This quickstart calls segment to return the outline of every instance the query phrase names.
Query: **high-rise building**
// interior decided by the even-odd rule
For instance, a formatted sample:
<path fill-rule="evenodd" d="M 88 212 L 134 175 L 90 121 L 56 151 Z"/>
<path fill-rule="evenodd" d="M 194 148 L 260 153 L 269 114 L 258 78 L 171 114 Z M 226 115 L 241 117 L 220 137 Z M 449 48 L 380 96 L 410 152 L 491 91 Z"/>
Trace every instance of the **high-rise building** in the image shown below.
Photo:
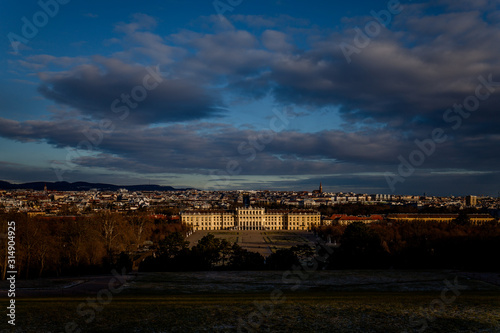
<path fill-rule="evenodd" d="M 477 204 L 477 197 L 475 196 L 470 195 L 466 197 L 466 205 L 469 206 L 476 206 Z"/>
<path fill-rule="evenodd" d="M 250 195 L 247 193 L 246 192 L 243 196 L 243 204 L 245 208 L 249 208 L 251 203 L 250 200 Z"/>

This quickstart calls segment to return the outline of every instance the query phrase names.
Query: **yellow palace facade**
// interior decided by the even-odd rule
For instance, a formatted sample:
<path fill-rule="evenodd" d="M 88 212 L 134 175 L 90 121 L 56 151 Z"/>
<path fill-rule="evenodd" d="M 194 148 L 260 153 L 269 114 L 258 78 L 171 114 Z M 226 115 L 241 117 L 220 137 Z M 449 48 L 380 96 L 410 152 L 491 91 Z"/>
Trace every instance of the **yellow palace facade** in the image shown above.
<path fill-rule="evenodd" d="M 249 208 L 238 208 L 234 211 L 222 210 L 189 210 L 181 213 L 182 222 L 196 230 L 311 230 L 313 225 L 320 225 L 321 215 L 319 212 L 312 210 L 295 210 L 291 211 L 283 210 L 271 210 L 267 211 L 263 208 L 247 207 Z"/>

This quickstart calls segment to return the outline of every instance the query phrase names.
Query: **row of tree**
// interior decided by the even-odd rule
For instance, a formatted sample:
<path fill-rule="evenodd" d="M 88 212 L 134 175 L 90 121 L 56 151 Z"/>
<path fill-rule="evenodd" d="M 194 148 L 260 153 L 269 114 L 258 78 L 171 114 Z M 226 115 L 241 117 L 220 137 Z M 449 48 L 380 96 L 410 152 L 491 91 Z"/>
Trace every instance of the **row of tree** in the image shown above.
<path fill-rule="evenodd" d="M 239 267 L 248 267 L 248 269 L 258 269 L 262 268 L 264 259 L 259 253 L 253 253 L 243 249 L 236 244 L 231 244 L 226 240 L 217 238 L 210 234 L 204 237 L 194 246 L 190 250 L 189 243 L 181 232 L 176 232 L 169 235 L 160 242 L 158 249 L 154 254 L 143 261 L 139 269 L 143 271 L 176 271 L 199 270 L 209 270 L 219 265 L 236 269 Z"/>
<path fill-rule="evenodd" d="M 231 244 L 225 239 L 216 238 L 213 234 L 209 234 L 201 238 L 195 246 L 189 248 L 189 242 L 187 242 L 181 233 L 177 232 L 166 237 L 160 244 L 158 251 L 143 261 L 139 268 L 142 271 L 184 271 L 221 270 L 286 270 L 299 263 L 301 256 L 307 256 L 312 255 L 316 252 L 307 245 L 290 247 L 290 249 L 281 249 L 265 258 L 261 254 L 244 249 L 235 243 Z"/>
<path fill-rule="evenodd" d="M 7 221 L 16 221 L 16 267 L 20 277 L 29 278 L 47 275 L 78 274 L 109 272 L 112 267 L 125 266 L 132 269 L 132 262 L 139 264 L 142 271 L 169 271 L 225 269 L 241 270 L 288 269 L 300 260 L 306 260 L 315 256 L 315 251 L 306 245 L 278 251 L 267 258 L 209 234 L 190 249 L 185 237 L 189 230 L 182 223 L 153 219 L 146 213 L 122 214 L 102 211 L 94 214 L 76 218 L 66 217 L 29 217 L 25 214 L 0 212 L 2 223 L 0 234 L 7 234 Z M 322 268 L 332 269 L 355 268 L 442 268 L 492 270 L 500 270 L 498 261 L 494 259 L 500 254 L 500 225 L 496 223 L 474 226 L 459 218 L 455 223 L 415 222 L 376 223 L 372 224 L 354 223 L 347 226 L 335 225 L 318 227 L 313 231 L 334 249 Z M 3 279 L 7 270 L 8 242 L 2 241 L 0 245 L 0 266 Z M 149 249 L 144 244 L 151 244 Z"/>
<path fill-rule="evenodd" d="M 500 224 L 493 223 L 477 226 L 459 223 L 420 222 L 409 222 L 365 224 L 358 222 L 345 226 L 337 225 L 318 227 L 314 232 L 333 250 L 327 259 L 318 263 L 321 269 L 382 269 L 387 268 L 420 269 L 454 269 L 500 271 L 500 264 L 496 259 L 500 253 Z M 144 271 L 175 271 L 220 269 L 227 270 L 251 270 L 272 269 L 285 270 L 300 262 L 311 260 L 317 255 L 316 250 L 306 245 L 296 246 L 286 250 L 280 250 L 265 258 L 259 254 L 250 252 L 237 245 L 217 238 L 210 234 L 202 238 L 191 250 L 181 233 L 175 233 L 164 239 L 160 244 L 159 251 L 142 263 L 140 269 Z"/>
<path fill-rule="evenodd" d="M 315 232 L 326 241 L 331 241 L 340 245 L 329 259 L 328 269 L 356 268 L 406 268 L 465 269 L 495 271 L 500 270 L 500 263 L 492 259 L 500 256 L 500 226 L 497 222 L 477 226 L 464 223 L 442 223 L 417 221 L 412 223 L 404 222 L 367 224 L 359 223 L 354 223 L 347 226 L 337 225 L 316 228 Z"/>
<path fill-rule="evenodd" d="M 158 243 L 167 235 L 176 232 L 186 233 L 187 228 L 179 223 L 171 223 L 161 220 L 154 220 L 147 213 L 131 214 L 127 215 L 103 211 L 89 215 L 78 217 L 55 217 L 51 218 L 35 216 L 31 217 L 20 213 L 0 213 L 2 224 L 0 234 L 7 234 L 7 221 L 15 221 L 16 245 L 16 268 L 20 277 L 25 278 L 39 277 L 45 275 L 79 274 L 88 273 L 109 272 L 110 268 L 134 259 L 131 254 L 137 253 L 144 246 L 145 242 Z M 3 279 L 7 268 L 7 259 L 8 253 L 7 242 L 1 241 L 0 246 L 0 266 Z M 123 259 L 130 255 L 130 259 Z"/>

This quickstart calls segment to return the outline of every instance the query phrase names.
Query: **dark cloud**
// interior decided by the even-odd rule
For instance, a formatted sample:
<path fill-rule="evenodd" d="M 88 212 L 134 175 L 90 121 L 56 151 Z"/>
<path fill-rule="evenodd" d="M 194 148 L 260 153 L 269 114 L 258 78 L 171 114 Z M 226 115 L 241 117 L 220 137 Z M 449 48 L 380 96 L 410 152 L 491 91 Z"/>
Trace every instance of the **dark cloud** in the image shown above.
<path fill-rule="evenodd" d="M 76 166 L 137 173 L 225 174 L 229 163 L 236 163 L 239 175 L 317 175 L 303 181 L 302 185 L 311 185 L 321 178 L 332 186 L 379 190 L 386 187 L 384 172 L 396 172 L 400 156 L 406 158 L 419 147 L 414 140 L 427 140 L 435 128 L 442 128 L 448 140 L 437 145 L 416 174 L 397 186 L 399 191 L 424 192 L 427 188 L 449 187 L 450 192 L 466 188 L 491 191 L 493 186 L 484 179 L 499 180 L 494 166 L 500 165 L 500 157 L 495 153 L 500 142 L 498 127 L 500 120 L 500 26 L 493 21 L 499 14 L 491 8 L 493 2 L 484 0 L 472 2 L 441 0 L 436 5 L 429 3 L 406 4 L 402 13 L 393 17 L 391 25 L 384 27 L 362 47 L 356 44 L 356 25 L 363 29 L 365 23 L 374 19 L 369 16 L 346 21 L 342 31 L 285 29 L 283 21 L 294 21 L 290 17 L 234 16 L 238 29 L 228 20 L 218 24 L 212 32 L 182 31 L 166 37 L 150 32 L 157 24 L 155 18 L 142 14 L 135 15 L 131 23 L 119 23 L 115 31 L 125 36 L 112 42 L 124 48 L 110 57 L 73 58 L 44 55 L 22 59 L 21 67 L 36 71 L 51 64 L 70 69 L 40 73 L 40 93 L 46 98 L 76 110 L 77 116 L 54 115 L 50 120 L 17 121 L 0 118 L 0 136 L 19 141 L 43 141 L 57 147 L 74 147 L 91 136 L 100 143 L 92 145 L 93 154 L 82 154 L 71 160 Z M 280 106 L 297 106 L 314 114 L 318 110 L 339 110 L 343 124 L 332 129 L 309 133 L 287 129 L 262 142 L 270 132 L 220 123 L 205 122 L 233 111 L 222 102 L 228 95 L 249 99 L 272 98 Z M 478 91 L 489 96 L 481 99 L 475 112 L 449 113 L 448 109 L 474 99 Z M 144 84 L 155 85 L 152 66 L 137 65 L 137 58 L 144 63 L 161 64 L 160 85 L 146 90 Z M 95 134 L 101 119 L 108 119 L 115 129 L 109 133 Z M 359 48 L 347 60 L 341 46 L 348 45 Z M 273 182 L 272 186 L 284 186 L 288 180 Z M 494 81 L 490 87 L 476 88 L 487 81 Z"/>
<path fill-rule="evenodd" d="M 164 78 L 160 72 L 160 68 L 153 66 L 148 67 L 128 65 L 118 60 L 99 57 L 95 59 L 95 63 L 79 66 L 70 71 L 55 73 L 40 73 L 41 85 L 38 91 L 46 97 L 58 103 L 70 106 L 77 109 L 83 114 L 97 119 L 119 117 L 124 121 L 137 124 L 146 124 L 168 122 L 174 122 L 219 116 L 223 113 L 220 100 L 217 95 L 211 94 L 201 86 L 183 79 L 176 79 Z"/>
<path fill-rule="evenodd" d="M 485 0 L 473 11 L 433 12 L 433 14 L 421 14 L 434 8 L 431 4 L 405 5 L 402 13 L 393 17 L 391 30 L 381 27 L 380 34 L 370 39 L 367 46 L 350 55 L 352 61 L 348 63 L 340 46 L 348 44 L 356 48 L 354 26 L 347 26 L 344 31 L 324 36 L 320 34 L 310 37 L 311 46 L 301 49 L 292 43 L 296 36 L 275 29 L 256 34 L 230 26 L 221 31 L 203 34 L 191 31 L 182 31 L 165 39 L 144 30 L 155 25 L 156 21 L 149 16 L 137 15 L 131 24 L 118 24 L 117 30 L 126 34 L 127 50 L 115 56 L 130 58 L 136 49 L 144 56 L 147 52 L 171 54 L 163 47 L 176 48 L 178 60 L 165 60 L 162 70 L 167 73 L 161 86 L 150 92 L 134 114 L 133 121 L 143 123 L 197 119 L 217 115 L 220 111 L 220 93 L 227 92 L 260 98 L 269 94 L 282 104 L 293 104 L 306 107 L 338 106 L 345 122 L 388 125 L 395 130 L 416 132 L 444 125 L 443 114 L 446 110 L 474 93 L 481 77 L 492 75 L 493 81 L 500 82 L 500 44 L 492 42 L 500 40 L 500 29 L 487 22 L 483 10 L 488 4 Z M 98 58 L 93 64 L 81 66 L 70 71 L 42 76 L 43 85 L 39 90 L 47 97 L 86 111 L 93 115 L 109 113 L 111 102 L 123 93 L 129 93 L 134 86 L 139 85 L 146 74 L 144 67 L 127 65 L 122 60 Z M 481 111 L 466 121 L 462 130 L 493 132 L 490 119 L 500 120 L 496 107 L 500 99 L 500 86 L 481 105 Z M 443 0 L 437 7 L 450 4 Z M 200 84 L 213 89 L 203 89 Z M 247 17 L 253 21 L 258 17 Z"/>
<path fill-rule="evenodd" d="M 407 138 L 396 136 L 387 129 L 346 132 L 336 130 L 307 133 L 286 130 L 278 133 L 268 130 L 243 130 L 223 124 L 205 123 L 194 123 L 187 125 L 173 125 L 150 128 L 138 126 L 122 126 L 118 123 L 107 123 L 105 127 L 89 120 L 63 119 L 58 118 L 51 121 L 30 121 L 20 122 L 0 118 L 0 133 L 2 137 L 23 142 L 29 141 L 46 142 L 57 147 L 79 148 L 76 152 L 71 154 L 71 163 L 83 167 L 101 167 L 113 170 L 141 173 L 169 173 L 228 174 L 230 170 L 238 170 L 238 175 L 279 175 L 377 173 L 382 178 L 384 172 L 397 172 L 399 154 L 407 159 L 411 152 L 420 148 Z M 484 137 L 468 137 L 435 145 L 433 153 L 426 161 L 424 167 L 437 169 L 460 168 L 467 170 L 485 170 L 500 163 L 500 157 L 491 153 L 498 144 L 498 136 Z M 478 164 L 477 160 L 485 162 Z"/>
<path fill-rule="evenodd" d="M 303 133 L 291 131 L 285 131 L 277 133 L 270 130 L 242 130 L 223 124 L 201 123 L 148 128 L 136 126 L 124 127 L 116 123 L 107 123 L 105 129 L 97 123 L 91 121 L 71 119 L 56 119 L 52 121 L 29 121 L 21 122 L 0 118 L 0 133 L 2 137 L 24 142 L 31 141 L 46 142 L 57 147 L 76 147 L 100 153 L 99 155 L 90 157 L 82 153 L 80 158 L 74 159 L 74 163 L 90 166 L 107 166 L 137 172 L 208 172 L 212 170 L 225 170 L 229 161 L 236 161 L 241 167 L 241 174 L 276 174 L 321 173 L 327 170 L 333 171 L 346 164 L 362 164 L 381 163 L 397 152 L 397 141 L 385 132 L 346 133 L 339 131 L 327 131 L 316 133 Z"/>
<path fill-rule="evenodd" d="M 394 16 L 391 30 L 381 28 L 380 34 L 370 39 L 368 46 L 359 48 L 349 56 L 353 60 L 349 64 L 340 46 L 348 44 L 355 48 L 356 31 L 351 27 L 327 37 L 317 36 L 309 49 L 289 54 L 284 52 L 281 45 L 285 36 L 280 34 L 280 40 L 274 41 L 275 51 L 267 64 L 266 69 L 256 73 L 251 77 L 233 78 L 235 87 L 244 91 L 255 91 L 254 97 L 259 97 L 270 91 L 277 100 L 284 104 L 294 104 L 304 106 L 339 106 L 345 121 L 357 123 L 371 121 L 390 126 L 395 130 L 419 132 L 424 127 L 429 130 L 437 126 L 444 126 L 443 113 L 456 103 L 463 103 L 464 99 L 475 94 L 476 88 L 480 83 L 479 77 L 492 76 L 494 82 L 500 82 L 500 43 L 500 28 L 488 23 L 484 17 L 486 13 L 481 10 L 420 15 L 421 5 L 405 5 L 404 11 L 398 16 Z M 497 130 L 490 125 L 499 121 L 500 117 L 496 107 L 500 101 L 500 86 L 486 100 L 481 102 L 480 112 L 469 118 L 462 129 L 477 133 L 482 132 L 493 133 Z M 269 36 L 263 35 L 262 42 L 269 45 Z"/>
<path fill-rule="evenodd" d="M 98 169 L 100 170 L 79 167 L 81 168 L 75 168 L 65 173 L 63 180 L 70 182 L 84 181 L 89 182 L 107 183 L 121 185 L 129 185 L 146 184 L 152 182 L 159 184 L 165 184 L 165 180 L 173 177 L 168 176 L 156 177 L 147 176 L 121 173 L 112 170 Z M 37 166 L 6 162 L 0 160 L 0 173 L 2 176 L 1 180 L 8 181 L 12 183 L 22 183 L 36 181 L 60 181 L 57 175 L 54 171 L 53 167 Z"/>

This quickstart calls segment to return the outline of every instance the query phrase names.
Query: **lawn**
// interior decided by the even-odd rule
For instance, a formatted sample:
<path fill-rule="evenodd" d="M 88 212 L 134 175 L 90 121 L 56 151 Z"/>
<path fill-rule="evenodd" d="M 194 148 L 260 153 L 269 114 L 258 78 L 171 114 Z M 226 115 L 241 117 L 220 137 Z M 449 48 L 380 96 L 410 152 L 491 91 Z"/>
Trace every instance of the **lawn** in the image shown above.
<path fill-rule="evenodd" d="M 84 296 L 50 297 L 18 297 L 16 303 L 16 329 L 7 332 L 65 332 L 66 325 L 74 325 L 68 332 L 297 332 L 416 332 L 425 327 L 425 332 L 500 332 L 500 287 L 469 278 L 459 272 L 447 271 L 403 271 L 361 270 L 357 271 L 319 271 L 308 274 L 301 280 L 294 279 L 285 272 L 191 272 L 169 273 L 140 273 L 128 282 L 128 288 L 120 293 L 111 295 L 113 299 L 101 298 L 102 304 L 97 303 L 99 291 Z M 442 294 L 449 284 L 445 282 L 460 285 L 457 298 L 451 291 Z M 5 319 L 0 324 L 0 332 L 7 327 Z"/>
<path fill-rule="evenodd" d="M 276 235 L 270 236 L 268 237 L 272 243 L 279 244 L 289 244 L 292 246 L 296 244 L 307 243 L 308 243 L 308 241 L 299 235 L 290 234 L 288 235 Z"/>
<path fill-rule="evenodd" d="M 87 313 L 81 317 L 77 310 L 84 300 L 76 298 L 56 299 L 24 299 L 18 301 L 17 326 L 20 332 L 62 332 L 69 321 L 83 332 L 237 332 L 239 327 L 241 332 L 325 332 L 329 331 L 342 332 L 415 332 L 427 324 L 426 332 L 499 332 L 500 314 L 499 294 L 481 293 L 464 293 L 452 304 L 432 312 L 428 307 L 436 297 L 436 293 L 367 293 L 337 292 L 333 293 L 311 292 L 286 293 L 275 299 L 277 303 L 271 306 L 271 293 L 247 294 L 212 294 L 153 296 L 134 296 L 120 295 L 100 311 L 94 311 L 95 317 Z M 91 307 L 83 307 L 83 311 L 90 311 Z"/>

